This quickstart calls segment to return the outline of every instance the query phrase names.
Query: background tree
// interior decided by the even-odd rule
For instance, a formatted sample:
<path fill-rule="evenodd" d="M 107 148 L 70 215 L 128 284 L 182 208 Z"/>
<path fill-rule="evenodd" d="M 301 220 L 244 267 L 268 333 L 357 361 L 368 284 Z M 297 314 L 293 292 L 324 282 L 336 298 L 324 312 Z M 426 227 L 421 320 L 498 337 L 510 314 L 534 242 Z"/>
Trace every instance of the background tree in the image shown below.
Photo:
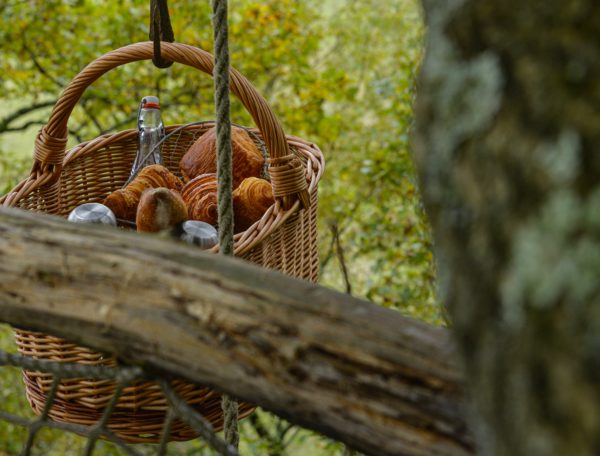
<path fill-rule="evenodd" d="M 427 0 L 426 4 L 429 38 L 418 97 L 416 155 L 425 198 L 434 229 L 442 295 L 449 308 L 466 367 L 477 415 L 472 421 L 483 455 L 592 455 L 600 453 L 600 185 L 600 41 L 596 30 L 600 19 L 599 2 L 580 0 L 513 1 Z"/>

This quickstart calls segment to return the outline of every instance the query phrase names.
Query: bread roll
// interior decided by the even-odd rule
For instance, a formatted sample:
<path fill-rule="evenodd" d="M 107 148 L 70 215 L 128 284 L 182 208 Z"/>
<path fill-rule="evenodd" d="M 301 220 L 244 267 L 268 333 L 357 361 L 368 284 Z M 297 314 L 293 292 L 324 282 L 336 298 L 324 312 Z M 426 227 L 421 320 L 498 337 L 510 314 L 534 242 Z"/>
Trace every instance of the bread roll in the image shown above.
<path fill-rule="evenodd" d="M 141 197 L 137 209 L 136 220 L 137 232 L 158 232 L 169 228 L 188 219 L 188 214 L 187 207 L 181 196 L 177 191 L 162 187 L 145 190 Z"/>
<path fill-rule="evenodd" d="M 234 190 L 246 177 L 260 177 L 264 166 L 264 158 L 261 152 L 246 130 L 238 127 L 232 127 L 232 178 Z M 180 168 L 185 179 L 189 180 L 206 173 L 216 173 L 217 169 L 216 162 L 216 129 L 212 128 L 206 132 L 193 144 L 180 161 Z"/>
<path fill-rule="evenodd" d="M 217 184 L 216 175 L 212 173 L 208 173 L 197 176 L 188 182 L 182 189 L 182 196 L 188 207 L 188 215 L 190 220 L 198 220 L 203 221 L 212 225 L 217 225 L 218 221 L 217 192 Z"/>
<path fill-rule="evenodd" d="M 268 208 L 275 203 L 272 186 L 267 180 L 251 177 L 243 180 L 239 187 L 233 192 L 234 222 L 234 232 L 236 233 L 244 231 L 261 218 Z"/>
<path fill-rule="evenodd" d="M 133 181 L 124 188 L 116 191 L 107 196 L 103 203 L 113 211 L 118 219 L 122 219 L 132 221 L 136 220 L 136 212 L 138 203 L 143 192 L 148 189 L 162 187 L 175 190 L 180 191 L 182 187 L 182 183 L 178 177 L 173 174 L 165 167 L 161 165 L 151 165 L 142 169 Z"/>

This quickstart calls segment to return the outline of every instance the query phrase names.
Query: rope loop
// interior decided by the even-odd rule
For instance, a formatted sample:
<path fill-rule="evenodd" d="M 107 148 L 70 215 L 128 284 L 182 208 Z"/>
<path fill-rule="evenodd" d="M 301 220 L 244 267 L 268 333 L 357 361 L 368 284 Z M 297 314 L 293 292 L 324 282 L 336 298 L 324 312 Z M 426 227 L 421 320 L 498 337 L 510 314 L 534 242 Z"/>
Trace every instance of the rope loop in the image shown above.
<path fill-rule="evenodd" d="M 170 20 L 170 17 L 168 9 L 167 0 L 151 0 L 150 5 L 150 21 L 149 38 L 154 42 L 154 55 L 152 60 L 155 66 L 159 68 L 167 68 L 171 66 L 173 62 L 162 58 L 161 49 L 161 41 L 174 42 L 174 34 Z"/>

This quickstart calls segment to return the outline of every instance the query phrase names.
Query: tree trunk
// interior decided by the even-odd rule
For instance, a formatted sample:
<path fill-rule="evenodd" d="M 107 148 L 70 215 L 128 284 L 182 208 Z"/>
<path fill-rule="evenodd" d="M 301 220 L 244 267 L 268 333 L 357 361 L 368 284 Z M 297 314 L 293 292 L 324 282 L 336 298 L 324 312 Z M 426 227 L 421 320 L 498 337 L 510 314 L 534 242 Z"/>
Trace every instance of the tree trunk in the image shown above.
<path fill-rule="evenodd" d="M 434 230 L 442 296 L 449 308 L 461 353 L 464 357 L 476 416 L 471 422 L 483 455 L 600 455 L 600 183 L 600 3 L 595 0 L 496 0 L 425 0 L 429 37 L 418 93 L 415 153 L 426 205 Z"/>
<path fill-rule="evenodd" d="M 44 331 L 117 355 L 129 363 L 149 365 L 216 388 L 262 406 L 291 421 L 322 432 L 367 453 L 387 455 L 470 455 L 471 442 L 462 417 L 462 374 L 455 364 L 452 347 L 447 332 L 370 303 L 236 260 L 210 254 L 155 236 L 141 235 L 110 228 L 71 224 L 59 218 L 0 208 L 0 321 Z"/>

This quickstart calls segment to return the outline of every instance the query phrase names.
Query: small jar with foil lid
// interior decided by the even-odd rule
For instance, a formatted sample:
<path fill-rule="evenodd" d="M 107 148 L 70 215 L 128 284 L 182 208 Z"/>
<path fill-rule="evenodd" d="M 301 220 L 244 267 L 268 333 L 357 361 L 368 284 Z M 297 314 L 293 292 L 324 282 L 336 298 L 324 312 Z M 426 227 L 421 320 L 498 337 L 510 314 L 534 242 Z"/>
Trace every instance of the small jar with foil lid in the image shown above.
<path fill-rule="evenodd" d="M 111 209 L 104 205 L 99 203 L 86 203 L 76 207 L 76 208 L 71 211 L 68 217 L 68 221 L 76 223 L 89 224 L 98 224 L 116 226 L 117 224 L 116 216 Z"/>
<path fill-rule="evenodd" d="M 218 244 L 218 237 L 217 230 L 211 225 L 205 222 L 194 220 L 190 220 L 183 222 L 180 226 L 179 238 L 186 243 L 196 245 L 203 249 L 209 249 Z"/>

